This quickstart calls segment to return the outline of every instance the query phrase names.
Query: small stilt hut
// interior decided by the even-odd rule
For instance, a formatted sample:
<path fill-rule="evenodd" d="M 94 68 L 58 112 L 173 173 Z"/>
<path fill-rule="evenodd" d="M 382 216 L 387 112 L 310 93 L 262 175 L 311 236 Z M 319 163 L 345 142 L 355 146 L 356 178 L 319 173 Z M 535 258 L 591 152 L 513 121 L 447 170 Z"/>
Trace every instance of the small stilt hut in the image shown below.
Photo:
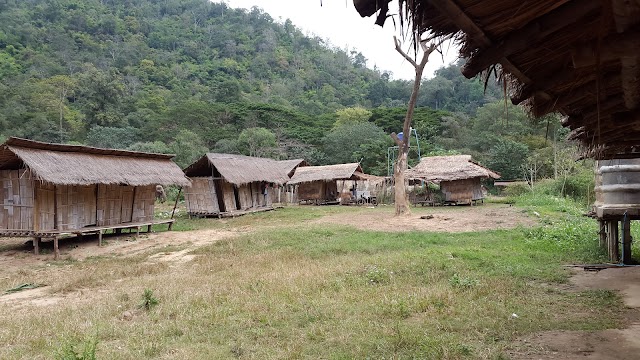
<path fill-rule="evenodd" d="M 42 238 L 53 239 L 55 255 L 58 255 L 58 237 L 67 234 L 77 234 L 98 233 L 101 241 L 103 232 L 110 229 L 136 228 L 139 233 L 141 227 L 161 223 L 172 223 L 174 219 L 159 221 L 154 219 L 155 188 L 157 184 L 185 186 L 190 183 L 177 165 L 171 161 L 172 155 L 146 153 L 81 146 L 46 143 L 11 137 L 0 148 L 0 176 L 3 206 L 0 210 L 0 236 L 34 237 L 34 249 L 37 255 L 39 243 Z"/>
<path fill-rule="evenodd" d="M 249 212 L 271 210 L 274 193 L 272 188 L 286 183 L 289 179 L 289 173 L 304 161 L 300 160 L 277 161 L 272 159 L 230 154 L 208 153 L 186 168 L 184 172 L 192 180 L 192 186 L 185 191 L 185 197 L 188 214 L 195 216 L 233 216 Z"/>
<path fill-rule="evenodd" d="M 349 163 L 347 164 L 341 164 L 321 166 L 309 166 L 297 168 L 288 185 L 297 185 L 296 193 L 299 202 L 311 202 L 315 204 L 336 204 L 340 203 L 337 181 L 342 180 L 360 180 L 363 178 L 357 174 L 363 174 L 362 169 L 358 163 Z"/>
<path fill-rule="evenodd" d="M 454 155 L 452 156 L 443 156 L 423 157 L 419 164 L 412 168 L 407 170 L 405 174 L 406 178 L 412 180 L 419 180 L 439 184 L 443 196 L 442 200 L 446 203 L 465 203 L 470 204 L 484 199 L 481 183 L 481 179 L 496 179 L 501 178 L 499 174 L 481 166 L 471 160 L 471 155 Z"/>

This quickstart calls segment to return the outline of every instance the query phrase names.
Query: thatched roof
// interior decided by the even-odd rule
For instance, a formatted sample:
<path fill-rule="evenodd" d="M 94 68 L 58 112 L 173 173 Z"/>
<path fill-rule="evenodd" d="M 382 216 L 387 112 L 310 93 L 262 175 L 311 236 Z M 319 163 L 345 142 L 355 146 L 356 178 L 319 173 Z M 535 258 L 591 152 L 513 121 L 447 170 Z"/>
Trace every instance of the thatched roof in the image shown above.
<path fill-rule="evenodd" d="M 309 164 L 303 159 L 294 159 L 290 160 L 282 160 L 278 161 L 278 163 L 282 171 L 285 173 L 290 177 L 292 177 L 295 172 L 296 169 L 301 166 L 309 166 Z"/>
<path fill-rule="evenodd" d="M 469 79 L 479 74 L 485 75 L 496 69 L 506 83 L 513 104 L 523 103 L 536 118 L 554 111 L 565 115 L 562 124 L 572 130 L 570 138 L 580 141 L 587 151 L 586 155 L 601 158 L 640 156 L 640 0 L 511 0 L 400 0 L 401 23 L 424 38 L 453 36 L 461 46 L 461 56 L 468 59 L 461 72 Z M 370 16 L 378 11 L 378 23 L 383 24 L 387 18 L 389 0 L 353 0 L 361 16 Z"/>
<path fill-rule="evenodd" d="M 54 184 L 66 185 L 121 184 L 134 186 L 155 185 L 153 184 L 188 186 L 190 182 L 184 175 L 180 169 L 171 159 L 174 155 L 147 153 L 109 149 L 104 149 L 85 146 L 56 144 L 40 142 L 17 138 L 9 138 L 0 148 L 0 169 L 13 169 L 28 168 L 38 180 Z"/>
<path fill-rule="evenodd" d="M 314 166 L 298 167 L 288 184 L 296 184 L 308 182 L 319 181 L 348 180 L 354 180 L 359 178 L 356 172 L 363 172 L 359 164 L 357 163 L 350 163 L 346 164 L 341 164 L 321 166 Z"/>
<path fill-rule="evenodd" d="M 500 175 L 471 161 L 471 155 L 455 155 L 451 156 L 440 156 L 426 157 L 422 158 L 419 164 L 412 168 L 406 171 L 405 176 L 410 179 L 418 179 L 435 182 L 461 180 L 475 178 L 488 178 L 499 179 Z"/>
<path fill-rule="evenodd" d="M 241 185 L 253 182 L 266 182 L 278 184 L 285 184 L 289 179 L 288 173 L 290 170 L 291 163 L 280 163 L 279 161 L 267 158 L 263 158 L 232 154 L 212 153 L 208 153 L 184 170 L 185 174 L 190 177 L 201 176 L 220 176 L 230 183 L 237 185 Z M 299 165 L 302 161 L 297 160 Z"/>

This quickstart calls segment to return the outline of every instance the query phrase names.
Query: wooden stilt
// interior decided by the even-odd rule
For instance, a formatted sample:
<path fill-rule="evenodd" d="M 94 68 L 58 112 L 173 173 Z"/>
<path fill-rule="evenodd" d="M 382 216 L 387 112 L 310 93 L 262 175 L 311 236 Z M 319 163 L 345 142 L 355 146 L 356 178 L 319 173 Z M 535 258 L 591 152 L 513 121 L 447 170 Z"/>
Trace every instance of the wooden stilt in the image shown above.
<path fill-rule="evenodd" d="M 140 233 L 141 227 L 139 226 L 137 227 L 136 228 L 136 239 L 137 239 Z"/>
<path fill-rule="evenodd" d="M 598 220 L 599 228 L 599 244 L 601 248 L 605 248 L 607 240 L 606 223 L 604 220 Z"/>
<path fill-rule="evenodd" d="M 99 230 L 98 233 L 99 246 L 102 246 L 103 234 L 103 230 Z"/>
<path fill-rule="evenodd" d="M 631 237 L 630 226 L 631 222 L 628 216 L 625 216 L 622 223 L 623 230 L 622 237 L 622 260 L 621 258 L 623 264 L 631 264 Z"/>
<path fill-rule="evenodd" d="M 34 237 L 33 239 L 33 243 L 34 253 L 35 255 L 39 255 L 39 250 L 41 239 L 40 237 Z"/>
<path fill-rule="evenodd" d="M 54 259 L 56 260 L 58 259 L 60 254 L 59 251 L 58 237 L 56 236 L 53 237 L 54 251 Z"/>
<path fill-rule="evenodd" d="M 147 227 L 147 231 L 145 232 L 150 233 L 152 228 L 152 224 L 149 224 Z"/>
<path fill-rule="evenodd" d="M 118 228 L 119 229 L 115 229 L 115 234 L 120 235 L 122 231 L 122 229 Z"/>
<path fill-rule="evenodd" d="M 607 221 L 608 235 L 608 248 L 609 260 L 613 262 L 619 262 L 619 250 L 618 239 L 619 235 L 618 228 L 618 221 L 614 220 L 609 220 L 611 221 Z"/>

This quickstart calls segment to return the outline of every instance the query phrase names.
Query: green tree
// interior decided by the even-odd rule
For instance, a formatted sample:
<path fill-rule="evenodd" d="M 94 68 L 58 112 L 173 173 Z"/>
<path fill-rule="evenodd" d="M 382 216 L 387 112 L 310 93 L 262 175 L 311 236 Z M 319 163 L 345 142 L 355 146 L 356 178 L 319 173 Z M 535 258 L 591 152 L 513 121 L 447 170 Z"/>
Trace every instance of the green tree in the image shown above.
<path fill-rule="evenodd" d="M 146 152 L 151 153 L 170 154 L 171 150 L 168 145 L 161 141 L 154 141 L 152 142 L 137 142 L 129 146 L 127 149 L 133 151 Z"/>
<path fill-rule="evenodd" d="M 262 157 L 277 157 L 279 154 L 278 143 L 275 134 L 271 131 L 265 128 L 257 127 L 256 127 L 243 130 L 238 137 L 237 143 L 241 153 L 251 156 Z"/>
<path fill-rule="evenodd" d="M 518 179 L 522 178 L 524 174 L 524 170 L 523 166 L 526 162 L 528 154 L 528 149 L 526 145 L 507 139 L 498 139 L 489 152 L 489 159 L 487 163 L 489 168 L 500 173 L 503 179 Z"/>
<path fill-rule="evenodd" d="M 368 121 L 372 114 L 372 112 L 368 110 L 361 107 L 354 107 L 350 108 L 346 108 L 342 109 L 336 111 L 336 116 L 337 118 L 334 124 L 334 128 L 347 124 L 357 122 L 363 122 Z"/>
<path fill-rule="evenodd" d="M 115 127 L 104 127 L 99 125 L 95 125 L 90 130 L 87 136 L 87 141 L 86 139 L 87 145 L 104 148 L 110 148 L 125 149 L 133 145 L 139 136 L 137 129 L 130 127 L 119 128 Z"/>
<path fill-rule="evenodd" d="M 189 130 L 180 130 L 175 137 L 174 141 L 169 146 L 172 153 L 177 155 L 174 160 L 181 168 L 185 168 L 199 158 L 207 153 L 208 149 L 202 139 L 195 133 Z"/>
<path fill-rule="evenodd" d="M 357 162 L 366 159 L 366 166 L 375 167 L 378 162 L 385 161 L 387 147 L 391 144 L 389 136 L 378 126 L 369 122 L 352 122 L 337 127 L 328 133 L 323 139 L 324 152 L 327 156 L 329 163 L 342 163 Z"/>

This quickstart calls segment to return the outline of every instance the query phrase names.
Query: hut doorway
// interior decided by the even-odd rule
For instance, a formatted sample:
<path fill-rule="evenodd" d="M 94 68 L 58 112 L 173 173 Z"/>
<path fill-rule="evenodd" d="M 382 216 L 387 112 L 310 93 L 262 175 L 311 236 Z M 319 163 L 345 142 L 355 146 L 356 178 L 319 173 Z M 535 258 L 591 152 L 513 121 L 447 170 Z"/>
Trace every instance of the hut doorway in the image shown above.
<path fill-rule="evenodd" d="M 234 185 L 233 188 L 233 192 L 236 206 L 236 210 L 241 210 L 241 206 L 239 196 L 238 188 Z"/>
<path fill-rule="evenodd" d="M 219 210 L 219 212 L 225 212 L 227 211 L 225 205 L 224 198 L 224 194 L 222 190 L 221 181 L 222 180 L 215 180 L 213 181 L 214 185 L 214 188 L 215 194 L 219 194 L 216 197 L 217 201 Z"/>

